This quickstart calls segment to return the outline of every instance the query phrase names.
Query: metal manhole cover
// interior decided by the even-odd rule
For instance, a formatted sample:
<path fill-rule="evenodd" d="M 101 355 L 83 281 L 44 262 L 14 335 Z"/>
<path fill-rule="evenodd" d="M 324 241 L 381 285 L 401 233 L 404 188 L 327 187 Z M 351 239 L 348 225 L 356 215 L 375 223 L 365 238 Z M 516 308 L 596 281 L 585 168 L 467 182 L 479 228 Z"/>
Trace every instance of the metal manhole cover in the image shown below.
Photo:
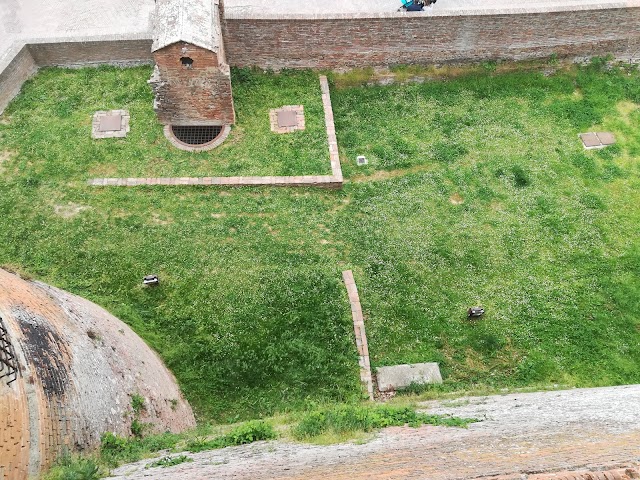
<path fill-rule="evenodd" d="M 176 125 L 170 127 L 173 134 L 177 140 L 185 144 L 198 146 L 207 144 L 216 139 L 221 132 L 223 127 L 221 126 L 174 126 Z"/>
<path fill-rule="evenodd" d="M 277 112 L 277 118 L 278 126 L 282 128 L 283 127 L 293 127 L 298 125 L 297 117 L 297 112 L 288 110 L 281 110 Z"/>
<path fill-rule="evenodd" d="M 117 131 L 121 130 L 122 126 L 122 115 L 107 115 L 100 117 L 100 121 L 98 130 L 101 132 L 112 131 Z"/>

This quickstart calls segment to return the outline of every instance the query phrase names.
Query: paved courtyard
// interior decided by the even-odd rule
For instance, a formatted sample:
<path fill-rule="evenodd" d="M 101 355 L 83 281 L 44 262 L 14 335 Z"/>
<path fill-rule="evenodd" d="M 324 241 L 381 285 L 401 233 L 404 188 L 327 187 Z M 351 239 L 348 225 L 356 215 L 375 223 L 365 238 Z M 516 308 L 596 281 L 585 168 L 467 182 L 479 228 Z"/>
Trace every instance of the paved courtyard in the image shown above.
<path fill-rule="evenodd" d="M 56 42 L 91 39 L 112 38 L 120 35 L 129 38 L 151 38 L 151 15 L 155 7 L 155 0 L 0 0 L 0 71 L 15 55 L 15 49 L 21 48 L 25 43 Z"/>
<path fill-rule="evenodd" d="M 325 0 L 314 2 L 302 2 L 298 0 L 225 0 L 225 10 L 228 15 L 256 15 L 321 14 L 384 13 L 391 13 L 396 12 L 401 4 L 400 0 Z M 437 0 L 436 4 L 424 11 L 432 13 L 449 13 L 461 10 L 488 10 L 496 8 L 505 9 L 519 9 L 524 8 L 531 9 L 540 8 L 561 7 L 569 5 L 576 5 L 580 7 L 593 6 L 622 5 L 626 3 L 618 0 L 604 0 L 600 1 L 586 0 L 535 0 L 530 2 L 507 0 Z"/>

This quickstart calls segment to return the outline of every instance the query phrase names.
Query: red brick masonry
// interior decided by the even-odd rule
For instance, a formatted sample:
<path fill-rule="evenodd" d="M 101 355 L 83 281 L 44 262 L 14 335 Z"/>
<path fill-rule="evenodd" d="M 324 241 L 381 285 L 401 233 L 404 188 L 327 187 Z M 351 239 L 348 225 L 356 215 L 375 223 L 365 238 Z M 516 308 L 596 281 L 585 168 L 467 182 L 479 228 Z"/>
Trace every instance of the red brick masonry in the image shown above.
<path fill-rule="evenodd" d="M 401 13 L 305 16 L 295 15 L 266 18 L 260 14 L 235 16 L 228 13 L 223 25 L 227 57 L 230 65 L 279 69 L 284 68 L 358 68 L 404 64 L 429 64 L 449 62 L 474 62 L 490 60 L 518 60 L 545 57 L 555 54 L 559 56 L 590 56 L 611 53 L 627 59 L 640 58 L 640 2 L 632 0 L 615 7 L 592 5 L 584 9 L 568 6 L 563 10 L 550 8 L 518 13 L 524 9 L 467 12 L 417 13 L 409 16 Z"/>

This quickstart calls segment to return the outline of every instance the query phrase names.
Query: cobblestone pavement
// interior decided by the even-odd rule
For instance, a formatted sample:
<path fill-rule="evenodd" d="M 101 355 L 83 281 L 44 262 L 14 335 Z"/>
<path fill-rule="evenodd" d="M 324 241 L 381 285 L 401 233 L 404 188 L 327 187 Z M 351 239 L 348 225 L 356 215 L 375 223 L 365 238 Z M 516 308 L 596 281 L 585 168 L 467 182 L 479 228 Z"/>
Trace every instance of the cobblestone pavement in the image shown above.
<path fill-rule="evenodd" d="M 329 446 L 316 446 L 279 442 L 266 442 L 191 455 L 195 461 L 170 468 L 144 469 L 145 462 L 122 467 L 113 473 L 117 479 L 214 479 L 219 480 L 242 479 L 262 480 L 269 479 L 349 479 L 412 479 L 445 480 L 492 478 L 503 480 L 555 478 L 540 473 L 584 470 L 601 471 L 625 467 L 637 467 L 640 460 L 640 385 L 595 389 L 580 389 L 460 399 L 453 401 L 428 402 L 423 405 L 428 412 L 482 419 L 467 429 L 436 427 L 386 429 L 365 445 L 345 444 Z M 591 476 L 606 479 L 624 478 L 619 472 Z M 590 478 L 576 475 L 556 476 L 556 478 Z"/>

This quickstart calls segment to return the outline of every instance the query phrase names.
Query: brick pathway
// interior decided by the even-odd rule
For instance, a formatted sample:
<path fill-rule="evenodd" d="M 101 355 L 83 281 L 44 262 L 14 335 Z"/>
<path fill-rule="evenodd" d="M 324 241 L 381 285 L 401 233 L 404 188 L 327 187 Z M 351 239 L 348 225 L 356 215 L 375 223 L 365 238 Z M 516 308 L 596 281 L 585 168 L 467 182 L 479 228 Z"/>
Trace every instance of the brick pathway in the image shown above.
<path fill-rule="evenodd" d="M 342 188 L 343 178 L 341 168 L 333 114 L 327 77 L 322 75 L 320 81 L 330 161 L 332 175 L 284 176 L 245 176 L 223 177 L 191 177 L 169 178 L 95 178 L 88 181 L 88 185 L 97 187 L 112 186 L 124 186 L 129 187 L 145 185 L 150 186 L 156 186 L 160 185 L 169 186 L 183 185 L 192 186 L 196 185 L 237 187 L 242 186 L 312 186 L 328 188 Z"/>
<path fill-rule="evenodd" d="M 119 480 L 146 478 L 179 480 L 204 479 L 228 480 L 235 479 L 357 480 L 394 479 L 455 480 L 477 479 L 492 480 L 549 480 L 553 479 L 592 480 L 624 478 L 620 469 L 637 468 L 640 461 L 640 385 L 592 389 L 581 389 L 471 398 L 445 402 L 430 402 L 425 405 L 429 412 L 479 418 L 483 420 L 465 429 L 426 426 L 415 430 L 407 427 L 386 429 L 370 442 L 362 445 L 346 444 L 327 446 L 304 445 L 281 442 L 268 442 L 191 455 L 195 461 L 170 468 L 144 469 L 149 460 L 120 468 L 114 473 Z"/>

